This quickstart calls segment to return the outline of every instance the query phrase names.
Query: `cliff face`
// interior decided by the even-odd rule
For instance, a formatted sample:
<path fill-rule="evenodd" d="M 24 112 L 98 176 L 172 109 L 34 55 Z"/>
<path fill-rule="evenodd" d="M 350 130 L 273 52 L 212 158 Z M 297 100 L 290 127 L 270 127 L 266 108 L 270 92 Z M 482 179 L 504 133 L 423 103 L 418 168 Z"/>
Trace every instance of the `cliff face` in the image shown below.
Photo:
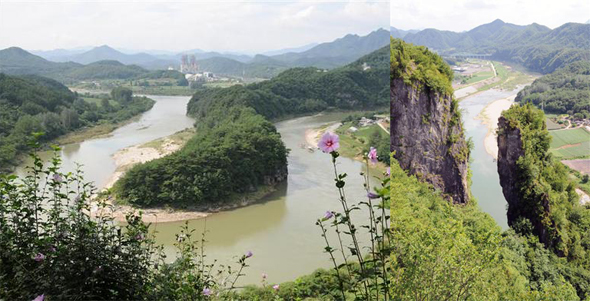
<path fill-rule="evenodd" d="M 540 194 L 535 201 L 539 206 L 530 203 L 525 196 L 522 195 L 522 189 L 519 185 L 519 177 L 523 177 L 522 172 L 519 168 L 517 162 L 519 158 L 525 156 L 525 151 L 523 145 L 521 129 L 517 127 L 510 126 L 508 120 L 502 115 L 498 121 L 498 135 L 497 140 L 499 149 L 497 162 L 499 175 L 504 197 L 508 203 L 507 217 L 509 226 L 513 227 L 522 218 L 527 219 L 531 222 L 533 229 L 533 233 L 538 237 L 540 241 L 548 247 L 555 247 L 560 239 L 550 233 L 549 228 L 555 229 L 556 225 L 554 220 L 550 218 L 551 209 L 549 195 L 545 193 Z M 563 255 L 559 251 L 558 255 Z"/>
<path fill-rule="evenodd" d="M 391 134 L 391 151 L 395 151 L 394 157 L 398 160 L 401 167 L 410 173 L 429 183 L 442 192 L 455 203 L 464 204 L 469 201 L 469 189 L 467 177 L 468 173 L 469 150 L 463 134 L 462 126 L 458 112 L 457 103 L 453 101 L 451 95 L 440 93 L 431 89 L 420 87 L 420 83 L 408 84 L 401 78 L 393 78 L 391 82 L 390 92 Z"/>

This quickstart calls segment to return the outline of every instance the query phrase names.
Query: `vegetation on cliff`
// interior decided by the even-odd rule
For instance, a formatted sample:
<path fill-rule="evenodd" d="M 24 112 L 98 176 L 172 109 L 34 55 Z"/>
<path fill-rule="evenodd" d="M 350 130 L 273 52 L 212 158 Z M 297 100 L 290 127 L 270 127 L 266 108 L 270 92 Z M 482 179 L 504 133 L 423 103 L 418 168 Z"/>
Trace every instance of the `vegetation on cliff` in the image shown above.
<path fill-rule="evenodd" d="M 390 63 L 390 75 L 391 79 L 402 78 L 407 85 L 419 85 L 420 88 L 427 88 L 443 94 L 448 94 L 452 95 L 453 91 L 452 86 L 453 72 L 440 56 L 424 47 L 406 43 L 400 39 L 395 39 L 391 38 L 390 47 L 390 54 L 391 58 Z"/>
<path fill-rule="evenodd" d="M 153 100 L 143 97 L 133 97 L 129 89 L 126 98 L 111 101 L 108 97 L 97 102 L 88 102 L 56 81 L 38 76 L 25 76 L 19 77 L 0 74 L 0 171 L 8 170 L 17 163 L 18 156 L 29 149 L 28 142 L 33 132 L 42 132 L 41 142 L 46 142 L 60 136 L 78 129 L 103 123 L 116 123 L 130 118 L 151 108 L 155 104 Z"/>
<path fill-rule="evenodd" d="M 584 118 L 590 118 L 590 61 L 579 61 L 561 68 L 550 74 L 542 76 L 534 81 L 532 85 L 526 87 L 517 94 L 516 101 L 523 104 L 531 102 L 538 107 L 543 107 L 546 112 L 558 114 L 566 114 L 575 115 Z"/>
<path fill-rule="evenodd" d="M 411 45 L 399 40 L 391 39 L 391 82 L 390 86 L 391 138 L 391 151 L 404 169 L 430 183 L 437 189 L 441 190 L 456 203 L 467 203 L 470 198 L 468 172 L 470 145 L 465 138 L 458 103 L 454 98 L 451 85 L 452 73 L 450 68 L 441 57 L 424 47 Z"/>
<path fill-rule="evenodd" d="M 561 263 L 559 271 L 576 289 L 581 297 L 590 290 L 590 209 L 579 204 L 579 198 L 575 191 L 575 184 L 569 180 L 567 169 L 559 162 L 554 160 L 549 150 L 551 138 L 546 128 L 544 113 L 529 103 L 523 106 L 515 105 L 503 112 L 498 130 L 500 154 L 498 160 L 499 172 L 504 194 L 508 202 L 508 213 L 509 223 L 516 233 L 529 240 L 539 241 L 548 250 L 568 260 Z M 540 245 L 537 249 L 542 250 Z"/>
<path fill-rule="evenodd" d="M 590 248 L 590 211 L 584 209 L 579 203 L 579 199 L 575 191 L 575 184 L 569 180 L 567 169 L 560 163 L 554 160 L 549 150 L 551 138 L 546 128 L 544 113 L 530 104 L 521 106 L 515 105 L 501 115 L 507 120 L 507 127 L 498 129 L 499 135 L 515 129 L 519 130 L 522 147 L 522 154 L 516 163 L 518 177 L 516 183 L 509 183 L 516 186 L 520 193 L 516 196 L 512 196 L 518 198 L 518 206 L 509 206 L 508 210 L 513 212 L 519 218 L 511 221 L 516 231 L 523 234 L 530 234 L 543 235 L 537 231 L 532 231 L 531 224 L 541 223 L 548 238 L 546 244 L 554 251 L 567 257 L 571 260 L 582 260 L 589 264 L 587 252 Z"/>

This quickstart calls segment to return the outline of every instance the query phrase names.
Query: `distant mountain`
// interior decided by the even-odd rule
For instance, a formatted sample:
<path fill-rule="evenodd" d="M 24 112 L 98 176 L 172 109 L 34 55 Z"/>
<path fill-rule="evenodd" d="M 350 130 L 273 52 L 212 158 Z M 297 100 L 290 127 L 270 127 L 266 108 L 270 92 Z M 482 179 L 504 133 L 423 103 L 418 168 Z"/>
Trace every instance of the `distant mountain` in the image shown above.
<path fill-rule="evenodd" d="M 435 50 L 443 55 L 450 55 L 464 53 L 492 54 L 493 59 L 516 62 L 538 72 L 548 73 L 570 62 L 581 59 L 590 61 L 590 24 L 568 23 L 552 30 L 547 27 L 535 23 L 523 26 L 506 23 L 501 20 L 496 20 L 490 23 L 479 26 L 471 30 L 461 33 L 431 29 L 426 29 L 416 33 L 408 33 L 403 39 L 407 42 L 419 45 L 423 45 Z"/>
<path fill-rule="evenodd" d="M 299 53 L 291 52 L 283 54 L 270 56 L 261 54 L 257 55 L 246 62 L 240 62 L 236 60 L 225 57 L 214 57 L 198 60 L 199 68 L 204 71 L 208 71 L 222 75 L 267 78 L 272 77 L 289 68 L 298 67 L 313 67 L 330 69 L 346 65 L 356 60 L 365 55 L 373 52 L 389 44 L 389 32 L 383 29 L 379 29 L 365 36 L 361 36 L 349 34 L 342 38 L 337 39 L 331 42 L 319 44 L 309 49 Z"/>
<path fill-rule="evenodd" d="M 88 64 L 104 60 L 113 60 L 118 61 L 124 64 L 128 64 L 145 65 L 157 63 L 160 59 L 146 53 L 126 54 L 112 48 L 106 45 L 103 45 L 82 53 L 55 58 L 56 61 L 62 61 L 60 62 L 69 61 L 84 64 Z"/>
<path fill-rule="evenodd" d="M 48 61 L 41 57 L 30 53 L 18 47 L 11 47 L 6 49 L 0 50 L 0 73 L 19 75 L 28 74 L 46 75 L 60 72 L 64 72 L 81 65 L 74 63 L 57 63 Z"/>
<path fill-rule="evenodd" d="M 416 33 L 420 31 L 421 30 L 404 30 L 398 29 L 394 27 L 390 27 L 390 35 L 394 38 L 402 38 L 406 36 L 407 34 L 412 33 Z"/>
<path fill-rule="evenodd" d="M 293 52 L 272 56 L 273 59 L 287 64 L 292 67 L 299 67 L 312 66 L 320 68 L 333 68 L 347 64 L 354 61 L 362 56 L 381 48 L 389 43 L 389 31 L 382 29 L 378 29 L 365 36 L 360 36 L 353 34 L 349 34 L 343 37 L 330 42 L 320 44 L 308 50 L 298 53 Z"/>
<path fill-rule="evenodd" d="M 86 65 L 70 62 L 52 62 L 28 52 L 18 47 L 12 47 L 0 51 L 0 73 L 12 75 L 40 75 L 48 77 L 64 82 L 68 82 L 77 80 L 96 79 L 125 79 L 137 77 L 148 73 L 148 71 L 136 65 L 125 65 L 117 61 L 109 60 L 105 60 L 96 62 Z"/>
<path fill-rule="evenodd" d="M 85 52 L 89 50 L 91 48 L 78 48 L 74 49 L 65 49 L 43 50 L 30 50 L 29 52 L 33 54 L 37 55 L 43 58 L 51 61 L 58 60 L 58 62 L 61 57 L 71 56 Z"/>
<path fill-rule="evenodd" d="M 264 52 L 262 54 L 264 55 L 271 56 L 283 54 L 288 53 L 297 53 L 306 51 L 318 45 L 318 43 L 311 43 L 306 45 L 298 47 L 288 48 Z"/>

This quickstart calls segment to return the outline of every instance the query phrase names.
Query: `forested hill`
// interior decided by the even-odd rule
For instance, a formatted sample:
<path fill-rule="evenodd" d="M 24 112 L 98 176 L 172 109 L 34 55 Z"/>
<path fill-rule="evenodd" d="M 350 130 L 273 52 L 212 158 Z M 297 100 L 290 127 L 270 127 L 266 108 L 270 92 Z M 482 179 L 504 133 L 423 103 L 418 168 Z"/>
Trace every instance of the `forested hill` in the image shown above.
<path fill-rule="evenodd" d="M 228 88 L 206 89 L 195 94 L 188 104 L 188 114 L 195 116 L 197 131 L 184 148 L 174 154 L 133 167 L 115 184 L 114 191 L 118 200 L 141 207 L 166 206 L 204 210 L 235 205 L 253 200 L 251 193 L 268 189 L 287 178 L 287 150 L 270 119 L 305 113 L 319 112 L 330 107 L 345 109 L 365 109 L 388 104 L 388 67 L 389 50 L 384 47 L 347 66 L 330 71 L 313 68 L 296 68 L 285 71 L 275 78 L 264 82 L 243 86 L 233 86 Z"/>
<path fill-rule="evenodd" d="M 20 48 L 12 47 L 0 51 L 0 73 L 4 73 L 10 75 L 38 75 L 54 79 L 66 84 L 83 80 L 121 79 L 167 78 L 184 81 L 184 75 L 178 71 L 162 70 L 149 71 L 136 65 L 127 65 L 115 60 L 103 60 L 90 63 L 86 65 L 71 62 L 65 63 L 49 61 L 41 57 L 32 54 Z"/>
<path fill-rule="evenodd" d="M 580 118 L 590 118 L 590 61 L 579 61 L 568 65 L 559 69 L 552 73 L 541 77 L 535 80 L 532 85 L 526 87 L 517 94 L 516 101 L 522 103 L 532 102 L 538 107 L 543 107 L 546 112 L 560 114 L 576 114 Z"/>
<path fill-rule="evenodd" d="M 245 86 L 235 86 L 224 89 L 208 89 L 199 91 L 193 96 L 188 105 L 188 114 L 200 118 L 206 116 L 210 110 L 223 110 L 234 105 L 242 105 L 250 107 L 267 118 L 272 119 L 278 118 L 288 115 L 318 112 L 329 108 L 352 109 L 364 109 L 379 106 L 384 106 L 388 103 L 389 87 L 388 81 L 389 75 L 388 67 L 389 51 L 387 46 L 357 60 L 349 65 L 328 71 L 311 67 L 290 69 L 267 81 Z"/>
<path fill-rule="evenodd" d="M 117 89 L 123 91 L 124 97 L 115 96 L 106 98 L 99 104 L 86 101 L 55 80 L 33 75 L 21 76 L 11 76 L 0 73 L 0 172 L 8 170 L 17 162 L 18 155 L 30 149 L 28 143 L 33 132 L 41 132 L 45 134 L 39 139 L 42 143 L 77 129 L 103 122 L 115 123 L 129 118 L 147 110 L 152 107 L 154 101 L 143 97 L 132 97 L 131 90 Z"/>
<path fill-rule="evenodd" d="M 426 46 L 437 51 L 443 55 L 455 55 L 465 53 L 492 54 L 492 59 L 515 62 L 523 65 L 531 70 L 543 73 L 549 73 L 572 62 L 583 60 L 590 60 L 590 24 L 568 23 L 552 30 L 536 23 L 525 26 L 516 25 L 497 20 L 491 23 L 479 26 L 469 31 L 460 33 L 433 29 L 426 29 L 416 33 L 410 33 L 404 36 L 405 41 L 413 44 Z"/>

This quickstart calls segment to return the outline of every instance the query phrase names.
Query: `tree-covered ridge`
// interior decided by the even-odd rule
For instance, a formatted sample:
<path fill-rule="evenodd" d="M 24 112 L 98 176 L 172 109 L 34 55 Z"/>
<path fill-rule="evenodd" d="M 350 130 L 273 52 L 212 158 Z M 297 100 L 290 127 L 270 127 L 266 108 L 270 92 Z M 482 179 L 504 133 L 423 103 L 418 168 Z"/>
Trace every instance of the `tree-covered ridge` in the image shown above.
<path fill-rule="evenodd" d="M 130 93 L 126 99 L 116 99 L 111 103 L 108 98 L 98 103 L 89 103 L 55 80 L 33 75 L 19 77 L 0 74 L 0 170 L 5 171 L 9 169 L 16 163 L 18 155 L 29 149 L 28 142 L 32 132 L 41 132 L 45 134 L 40 138 L 41 142 L 45 142 L 67 133 L 86 126 L 91 126 L 103 122 L 120 122 L 147 110 L 153 106 L 154 101 L 143 97 L 132 97 Z"/>
<path fill-rule="evenodd" d="M 227 205 L 239 198 L 239 194 L 256 191 L 259 186 L 277 184 L 286 174 L 286 159 L 287 151 L 274 126 L 251 109 L 240 106 L 235 106 L 220 114 L 210 114 L 209 118 L 223 121 L 212 128 L 199 130 L 195 136 L 179 151 L 163 158 L 138 165 L 129 170 L 121 180 L 117 182 L 115 189 L 118 197 L 136 206 L 149 207 L 166 205 L 179 208 L 185 207 L 207 209 L 214 205 Z"/>
<path fill-rule="evenodd" d="M 351 109 L 364 109 L 387 105 L 388 82 L 386 62 L 388 54 L 385 47 L 363 57 L 351 64 L 343 67 L 328 71 L 311 67 L 305 68 L 295 68 L 287 70 L 270 80 L 245 86 L 235 86 L 223 89 L 208 89 L 199 91 L 193 96 L 188 105 L 188 114 L 194 116 L 198 119 L 208 114 L 210 110 L 222 110 L 237 105 L 242 105 L 253 108 L 260 114 L 270 119 L 275 119 L 288 115 L 318 112 L 328 108 Z"/>
<path fill-rule="evenodd" d="M 403 38 L 407 42 L 428 47 L 436 50 L 443 55 L 460 55 L 464 53 L 491 54 L 493 59 L 521 64 L 534 71 L 544 73 L 549 73 L 570 63 L 581 60 L 590 60 L 590 24 L 568 23 L 552 30 L 544 26 L 537 24 L 522 26 L 506 23 L 500 20 L 496 20 L 491 23 L 479 26 L 469 31 L 460 33 L 433 29 L 428 29 L 415 33 L 408 34 Z"/>
<path fill-rule="evenodd" d="M 575 191 L 575 185 L 568 177 L 568 173 L 563 164 L 554 160 L 549 151 L 551 138 L 546 128 L 544 113 L 530 104 L 521 105 L 515 105 L 502 113 L 502 117 L 507 121 L 507 128 L 499 128 L 499 137 L 502 133 L 518 129 L 524 153 L 516 160 L 517 182 L 512 184 L 519 190 L 519 200 L 518 205 L 512 205 L 508 207 L 509 215 L 518 217 L 512 227 L 519 233 L 523 235 L 535 234 L 554 252 L 581 266 L 590 272 L 590 211 L 579 204 L 579 198 Z M 543 233 L 539 232 L 539 222 L 543 227 Z"/>
<path fill-rule="evenodd" d="M 275 78 L 261 83 L 225 88 L 206 89 L 196 92 L 187 105 L 187 113 L 195 117 L 197 133 L 183 149 L 172 155 L 133 167 L 117 184 L 114 190 L 119 200 L 129 202 L 137 206 L 157 206 L 166 205 L 206 209 L 214 205 L 229 205 L 246 196 L 246 192 L 254 192 L 261 186 L 272 186 L 286 178 L 287 151 L 270 120 L 291 115 L 322 111 L 327 108 L 354 109 L 369 108 L 385 104 L 388 87 L 386 64 L 377 65 L 377 61 L 386 62 L 387 48 L 382 49 L 364 57 L 354 64 L 326 72 L 316 68 L 296 68 L 285 71 Z"/>
<path fill-rule="evenodd" d="M 402 78 L 407 85 L 422 85 L 426 88 L 437 91 L 444 94 L 453 94 L 452 86 L 453 72 L 440 56 L 430 51 L 425 46 L 417 46 L 406 43 L 402 40 L 392 38 L 390 42 L 390 55 L 391 59 L 390 64 L 391 74 L 390 72 L 391 79 Z"/>
<path fill-rule="evenodd" d="M 583 115 L 587 118 L 590 117 L 590 61 L 580 61 L 568 65 L 559 69 L 552 73 L 541 77 L 535 80 L 532 85 L 526 87 L 517 94 L 516 101 L 522 103 L 526 103 L 531 102 L 538 107 L 543 107 L 546 112 L 560 114 L 568 114 L 573 115 L 579 113 Z"/>

